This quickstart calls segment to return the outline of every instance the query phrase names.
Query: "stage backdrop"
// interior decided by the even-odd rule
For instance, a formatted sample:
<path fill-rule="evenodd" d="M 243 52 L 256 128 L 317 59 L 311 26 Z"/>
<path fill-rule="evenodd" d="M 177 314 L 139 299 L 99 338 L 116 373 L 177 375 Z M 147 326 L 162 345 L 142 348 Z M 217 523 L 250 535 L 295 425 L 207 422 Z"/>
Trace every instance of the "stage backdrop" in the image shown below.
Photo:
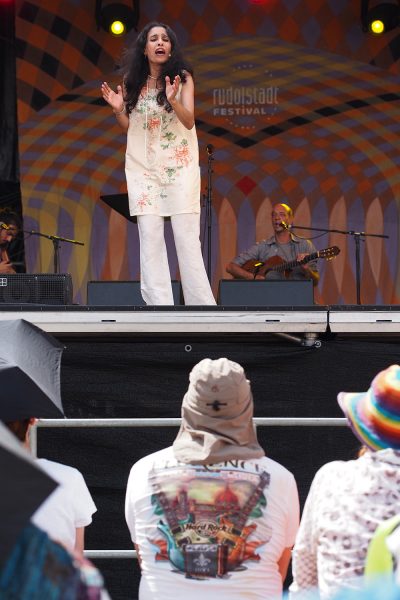
<path fill-rule="evenodd" d="M 197 122 L 204 194 L 207 186 L 207 143 L 215 146 L 212 187 L 212 279 L 215 292 L 220 278 L 226 278 L 225 264 L 243 248 L 271 234 L 270 213 L 273 202 L 288 202 L 295 210 L 297 226 L 385 234 L 388 238 L 369 237 L 361 243 L 361 299 L 364 304 L 396 304 L 400 296 L 398 249 L 399 225 L 399 179 L 400 83 L 397 44 L 400 28 L 378 38 L 361 32 L 358 0 L 271 1 L 254 3 L 249 0 L 175 0 L 171 2 L 142 1 L 139 28 L 154 18 L 173 26 L 195 70 Z M 139 279 L 138 227 L 100 201 L 100 196 L 125 192 L 124 158 L 125 136 L 100 96 L 100 84 L 104 79 L 115 85 L 120 81 L 114 67 L 125 43 L 96 28 L 93 0 L 16 1 L 21 177 L 25 228 L 81 241 L 86 245 L 61 244 L 61 271 L 72 273 L 76 302 L 85 303 L 87 281 Z M 316 298 L 320 303 L 356 303 L 354 234 L 340 233 L 325 234 L 300 228 L 297 233 L 313 238 L 318 249 L 337 244 L 342 252 L 333 262 L 319 261 L 322 275 Z M 27 268 L 31 273 L 52 271 L 53 247 L 50 240 L 34 235 L 26 239 Z M 173 279 L 179 276 L 169 223 L 167 233 Z M 207 247 L 203 214 L 202 234 L 206 261 Z"/>

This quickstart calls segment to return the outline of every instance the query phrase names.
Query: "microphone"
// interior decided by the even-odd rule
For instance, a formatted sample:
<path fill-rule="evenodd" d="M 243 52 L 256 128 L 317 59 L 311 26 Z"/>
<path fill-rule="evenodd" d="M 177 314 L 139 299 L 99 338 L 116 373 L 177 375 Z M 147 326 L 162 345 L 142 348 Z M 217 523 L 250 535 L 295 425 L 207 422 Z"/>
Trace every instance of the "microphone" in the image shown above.
<path fill-rule="evenodd" d="M 212 155 L 214 150 L 214 146 L 211 144 L 207 144 L 206 149 L 207 153 L 210 155 Z"/>
<path fill-rule="evenodd" d="M 290 229 L 291 226 L 286 223 L 283 220 L 280 224 L 280 226 L 284 228 L 286 230 Z"/>

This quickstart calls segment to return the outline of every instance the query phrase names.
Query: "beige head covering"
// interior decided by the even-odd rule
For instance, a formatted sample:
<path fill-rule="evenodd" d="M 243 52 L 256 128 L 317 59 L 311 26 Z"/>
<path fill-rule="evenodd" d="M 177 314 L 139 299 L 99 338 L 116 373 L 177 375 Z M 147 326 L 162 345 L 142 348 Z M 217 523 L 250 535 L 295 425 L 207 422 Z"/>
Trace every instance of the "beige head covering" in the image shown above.
<path fill-rule="evenodd" d="M 247 380 L 243 369 L 239 364 L 224 358 L 215 360 L 205 359 L 199 362 L 190 373 L 188 390 L 184 397 L 182 405 L 182 425 L 173 446 L 174 454 L 178 461 L 194 464 L 209 464 L 232 460 L 244 460 L 262 457 L 265 453 L 258 443 L 252 420 L 253 414 L 253 400 L 249 381 Z"/>

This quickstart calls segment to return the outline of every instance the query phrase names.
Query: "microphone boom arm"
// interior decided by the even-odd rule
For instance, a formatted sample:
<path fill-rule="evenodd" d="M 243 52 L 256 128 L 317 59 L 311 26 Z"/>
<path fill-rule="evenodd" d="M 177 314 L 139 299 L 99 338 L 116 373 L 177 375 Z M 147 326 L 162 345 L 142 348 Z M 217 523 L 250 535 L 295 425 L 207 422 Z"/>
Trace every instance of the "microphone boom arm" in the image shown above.
<path fill-rule="evenodd" d="M 72 243 L 72 244 L 84 246 L 84 242 L 79 241 L 66 238 L 59 236 L 48 234 L 44 234 L 38 231 L 32 230 L 23 230 L 23 234 L 24 233 L 31 235 L 36 235 L 51 240 L 53 244 L 54 254 L 53 261 L 54 269 L 54 273 L 59 273 L 59 269 L 60 263 L 59 256 L 60 242 Z"/>

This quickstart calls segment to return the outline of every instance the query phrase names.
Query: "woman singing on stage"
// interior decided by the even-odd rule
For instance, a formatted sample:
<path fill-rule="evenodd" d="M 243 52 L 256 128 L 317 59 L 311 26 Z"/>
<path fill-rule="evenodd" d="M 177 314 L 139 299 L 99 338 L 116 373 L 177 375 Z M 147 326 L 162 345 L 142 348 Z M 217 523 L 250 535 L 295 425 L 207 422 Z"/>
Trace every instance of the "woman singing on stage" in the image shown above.
<path fill-rule="evenodd" d="M 183 58 L 174 32 L 167 25 L 153 22 L 144 27 L 133 45 L 125 51 L 122 68 L 124 86 L 118 86 L 115 93 L 105 81 L 101 87 L 103 98 L 112 108 L 118 122 L 127 133 L 126 161 L 125 166 L 129 200 L 130 214 L 137 216 L 140 244 L 141 293 L 147 305 L 170 305 L 174 304 L 164 233 L 164 217 L 170 217 L 174 236 L 184 297 L 186 305 L 211 305 L 215 303 L 203 262 L 199 237 L 200 229 L 200 178 L 197 135 L 194 118 L 194 87 L 192 71 Z"/>

